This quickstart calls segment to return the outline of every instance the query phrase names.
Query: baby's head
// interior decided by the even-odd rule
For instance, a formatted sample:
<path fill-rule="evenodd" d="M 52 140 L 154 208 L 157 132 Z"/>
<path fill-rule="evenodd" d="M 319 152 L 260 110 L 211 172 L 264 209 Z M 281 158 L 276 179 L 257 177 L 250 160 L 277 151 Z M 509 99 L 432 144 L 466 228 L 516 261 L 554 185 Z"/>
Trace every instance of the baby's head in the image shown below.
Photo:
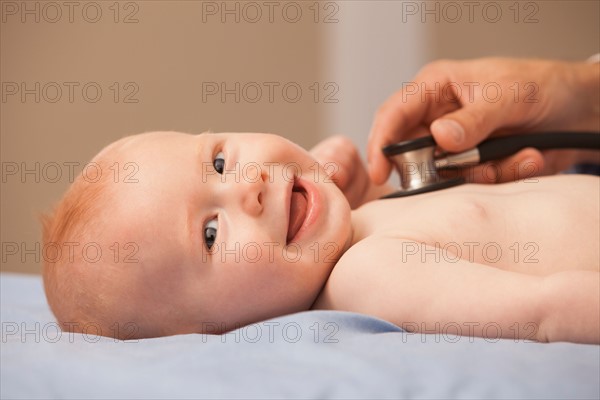
<path fill-rule="evenodd" d="M 194 332 L 218 333 L 264 319 L 310 308 L 326 281 L 336 261 L 346 249 L 351 238 L 350 208 L 342 193 L 328 178 L 323 168 L 302 148 L 279 136 L 264 134 L 211 134 L 191 135 L 173 132 L 154 132 L 124 138 L 103 149 L 72 185 L 54 212 L 44 223 L 44 248 L 70 249 L 60 257 L 45 257 L 43 272 L 46 295 L 51 308 L 64 330 L 127 338 L 151 337 Z"/>

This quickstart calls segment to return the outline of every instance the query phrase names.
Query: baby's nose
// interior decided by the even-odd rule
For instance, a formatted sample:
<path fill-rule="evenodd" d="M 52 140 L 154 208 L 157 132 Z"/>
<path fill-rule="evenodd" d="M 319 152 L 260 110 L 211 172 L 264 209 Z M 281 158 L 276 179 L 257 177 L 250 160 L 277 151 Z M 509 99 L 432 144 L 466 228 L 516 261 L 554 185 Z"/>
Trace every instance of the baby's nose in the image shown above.
<path fill-rule="evenodd" d="M 244 176 L 242 184 L 242 207 L 245 212 L 251 215 L 260 215 L 264 208 L 263 204 L 268 178 L 266 172 L 260 171 L 256 176 Z"/>

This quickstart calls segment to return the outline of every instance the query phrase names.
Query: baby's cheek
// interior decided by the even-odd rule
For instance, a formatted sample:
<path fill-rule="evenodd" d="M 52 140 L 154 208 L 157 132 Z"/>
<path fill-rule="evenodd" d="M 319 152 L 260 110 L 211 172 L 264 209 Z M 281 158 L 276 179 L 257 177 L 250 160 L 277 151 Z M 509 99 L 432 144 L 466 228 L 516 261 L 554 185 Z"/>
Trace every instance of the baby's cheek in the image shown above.
<path fill-rule="evenodd" d="M 257 263 L 264 263 L 268 257 L 268 255 L 265 251 L 259 244 L 254 242 L 246 243 L 242 248 L 242 253 L 244 262 Z"/>

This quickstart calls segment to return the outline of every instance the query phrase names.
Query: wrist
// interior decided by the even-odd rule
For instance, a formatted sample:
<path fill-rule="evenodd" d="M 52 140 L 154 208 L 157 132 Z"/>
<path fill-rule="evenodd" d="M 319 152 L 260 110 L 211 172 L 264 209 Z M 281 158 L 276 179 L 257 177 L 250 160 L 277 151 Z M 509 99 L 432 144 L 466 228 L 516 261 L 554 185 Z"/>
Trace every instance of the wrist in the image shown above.
<path fill-rule="evenodd" d="M 596 62 L 590 62 L 578 65 L 578 80 L 582 90 L 584 102 L 584 108 L 588 117 L 585 125 L 585 129 L 595 132 L 600 132 L 600 63 Z M 585 150 L 579 150 L 577 156 L 577 163 L 589 163 L 600 164 L 600 155 L 597 151 Z"/>
<path fill-rule="evenodd" d="M 575 66 L 574 73 L 575 95 L 580 97 L 577 102 L 582 107 L 582 111 L 578 129 L 582 129 L 591 131 L 600 132 L 600 63 L 580 63 Z"/>

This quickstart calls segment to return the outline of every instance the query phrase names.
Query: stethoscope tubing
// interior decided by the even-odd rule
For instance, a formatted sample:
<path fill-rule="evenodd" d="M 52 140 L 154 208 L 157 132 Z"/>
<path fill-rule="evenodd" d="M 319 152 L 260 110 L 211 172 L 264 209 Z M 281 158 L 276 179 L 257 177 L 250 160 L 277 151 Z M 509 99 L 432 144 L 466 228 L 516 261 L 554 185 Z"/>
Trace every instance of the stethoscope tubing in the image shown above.
<path fill-rule="evenodd" d="M 545 132 L 539 133 L 496 137 L 488 139 L 479 144 L 475 149 L 462 153 L 449 155 L 454 161 L 444 165 L 438 161 L 437 165 L 442 168 L 459 167 L 464 164 L 483 163 L 500 159 L 510 156 L 525 148 L 535 148 L 539 150 L 564 149 L 579 149 L 600 150 L 600 132 Z M 464 163 L 459 161 L 464 154 L 471 154 L 473 157 L 466 157 Z"/>
<path fill-rule="evenodd" d="M 484 162 L 501 159 L 512 155 L 525 148 L 531 147 L 539 150 L 560 149 L 590 149 L 600 150 L 600 132 L 546 132 L 542 133 L 521 135 L 514 135 L 502 137 L 491 138 L 483 142 L 478 147 L 480 158 L 480 162 Z"/>

